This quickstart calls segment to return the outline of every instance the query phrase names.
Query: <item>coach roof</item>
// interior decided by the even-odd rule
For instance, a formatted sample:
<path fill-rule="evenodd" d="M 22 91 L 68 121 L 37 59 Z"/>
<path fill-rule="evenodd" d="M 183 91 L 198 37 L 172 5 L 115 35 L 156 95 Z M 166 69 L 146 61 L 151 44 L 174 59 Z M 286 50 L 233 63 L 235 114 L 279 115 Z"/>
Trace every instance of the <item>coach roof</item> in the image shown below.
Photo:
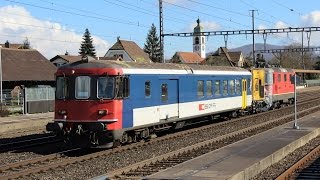
<path fill-rule="evenodd" d="M 214 66 L 202 65 L 188 64 L 166 63 L 139 63 L 135 62 L 113 61 L 109 61 L 93 60 L 95 61 L 83 62 L 79 61 L 60 67 L 59 69 L 63 70 L 64 69 L 70 69 L 91 68 L 120 68 L 126 70 L 130 70 L 130 72 L 132 72 L 136 69 L 149 70 L 166 70 L 166 72 L 170 72 L 170 70 L 172 70 L 176 71 L 178 70 L 186 72 L 182 74 L 188 73 L 187 72 L 192 73 L 195 71 L 229 71 L 246 72 L 250 73 L 245 69 L 237 67 L 221 66 Z"/>

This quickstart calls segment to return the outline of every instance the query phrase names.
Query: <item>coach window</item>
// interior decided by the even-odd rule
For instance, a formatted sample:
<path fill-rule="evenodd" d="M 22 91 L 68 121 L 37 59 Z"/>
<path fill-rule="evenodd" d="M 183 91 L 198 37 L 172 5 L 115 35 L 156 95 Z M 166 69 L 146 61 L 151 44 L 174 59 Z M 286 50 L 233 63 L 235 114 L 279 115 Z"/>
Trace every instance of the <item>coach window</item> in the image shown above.
<path fill-rule="evenodd" d="M 281 74 L 278 74 L 278 82 L 281 82 Z"/>
<path fill-rule="evenodd" d="M 64 98 L 68 97 L 68 93 L 69 89 L 68 91 L 69 82 L 67 77 L 57 77 L 56 92 L 56 98 L 59 99 L 66 99 Z"/>
<path fill-rule="evenodd" d="M 220 95 L 221 94 L 220 91 L 220 82 L 221 81 L 217 80 L 215 82 L 215 95 Z"/>
<path fill-rule="evenodd" d="M 200 80 L 198 82 L 198 89 L 197 87 L 198 91 L 197 94 L 199 98 L 204 97 L 204 81 Z"/>
<path fill-rule="evenodd" d="M 161 84 L 161 98 L 162 102 L 167 102 L 168 100 L 168 93 L 167 84 Z"/>
<path fill-rule="evenodd" d="M 150 81 L 146 81 L 145 84 L 145 95 L 146 97 L 150 97 L 151 93 L 151 89 L 149 88 L 151 88 L 150 83 Z"/>
<path fill-rule="evenodd" d="M 288 81 L 287 80 L 287 74 L 284 74 L 284 82 Z"/>
<path fill-rule="evenodd" d="M 123 80 L 123 97 L 127 98 L 127 96 L 128 98 L 130 93 L 129 82 L 129 78 L 128 77 L 124 77 Z"/>
<path fill-rule="evenodd" d="M 235 87 L 234 80 L 229 80 L 229 81 L 230 95 L 234 95 L 235 93 Z"/>
<path fill-rule="evenodd" d="M 212 96 L 212 81 L 206 81 L 206 87 L 207 91 L 206 92 L 208 97 L 211 96 Z"/>
<path fill-rule="evenodd" d="M 241 94 L 240 80 L 235 80 L 236 92 L 236 94 Z"/>
<path fill-rule="evenodd" d="M 90 96 L 90 79 L 91 81 L 90 77 L 86 76 L 78 76 L 77 78 L 76 76 L 75 85 L 75 95 L 76 99 L 88 99 Z"/>
<path fill-rule="evenodd" d="M 228 94 L 228 82 L 229 81 L 225 80 L 223 82 L 223 96 L 227 96 Z"/>

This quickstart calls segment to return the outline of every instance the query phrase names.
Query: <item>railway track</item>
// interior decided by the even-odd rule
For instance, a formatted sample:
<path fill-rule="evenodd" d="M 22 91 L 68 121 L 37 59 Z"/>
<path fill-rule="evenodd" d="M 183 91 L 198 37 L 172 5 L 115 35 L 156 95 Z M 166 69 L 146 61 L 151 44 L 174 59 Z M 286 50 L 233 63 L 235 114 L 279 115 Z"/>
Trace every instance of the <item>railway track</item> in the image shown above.
<path fill-rule="evenodd" d="M 211 151 L 214 149 L 222 147 L 247 137 L 287 122 L 291 121 L 293 116 L 292 113 L 292 107 L 286 107 L 281 109 L 240 118 L 220 123 L 194 129 L 184 131 L 153 139 L 148 142 L 140 142 L 116 148 L 79 156 L 70 157 L 59 154 L 50 155 L 39 158 L 36 163 L 28 161 L 23 161 L 19 164 L 15 163 L 6 165 L 0 167 L 0 179 L 6 179 L 22 177 L 37 173 L 44 172 L 49 169 L 53 169 L 66 166 L 71 164 L 82 163 L 86 161 L 90 162 L 113 154 L 116 155 L 121 156 L 122 153 L 131 149 L 146 148 L 156 143 L 160 143 L 169 140 L 177 139 L 188 136 L 192 136 L 206 130 L 213 129 L 220 129 L 226 126 L 234 126 L 238 127 L 237 124 L 243 124 L 245 120 L 249 122 L 256 123 L 255 125 L 243 125 L 244 128 L 239 127 L 239 131 L 229 132 L 225 131 L 223 135 L 217 136 L 222 139 L 212 139 L 202 142 L 202 144 L 197 144 L 192 147 L 188 147 L 189 149 L 185 152 L 191 152 L 191 149 L 195 149 L 193 155 L 187 156 L 185 153 L 173 151 L 171 154 L 176 152 L 176 157 L 180 157 L 167 162 L 163 162 L 154 166 L 164 167 L 165 164 L 174 165 L 174 163 L 180 163 L 184 160 L 186 160 L 200 154 L 208 152 L 200 149 L 207 149 Z M 303 116 L 311 113 L 320 110 L 320 107 L 313 107 L 313 106 L 319 105 L 319 98 L 306 102 L 299 102 L 299 106 L 305 106 L 313 108 L 300 112 L 298 116 Z M 259 123 L 259 117 L 272 117 L 272 114 L 278 114 L 282 116 L 287 115 L 277 122 L 261 120 Z M 145 164 L 147 166 L 152 169 L 153 167 L 151 163 L 161 162 L 158 160 L 151 160 L 149 165 Z M 35 165 L 31 166 L 30 164 L 38 164 L 38 162 L 42 163 L 47 161 L 46 165 L 39 166 Z M 16 167 L 29 167 L 26 169 L 21 169 Z M 162 156 L 172 157 L 167 154 Z M 15 169 L 15 171 L 11 171 L 10 169 Z M 142 172 L 146 172 L 146 170 L 142 170 Z M 141 177 L 145 175 L 141 173 Z M 137 166 L 141 168 L 141 165 Z M 202 146 L 202 148 L 197 148 Z"/>
<path fill-rule="evenodd" d="M 2 143 L 0 143 L 0 153 L 10 151 L 16 150 L 29 148 L 31 147 L 43 145 L 53 143 L 60 142 L 64 141 L 60 138 L 57 138 L 57 136 L 51 133 L 47 133 L 49 134 L 42 134 L 36 137 L 24 139 L 22 138 L 17 138 L 16 140 L 12 140 Z"/>
<path fill-rule="evenodd" d="M 273 128 L 285 123 L 291 115 L 288 116 L 257 125 L 246 128 L 214 139 L 203 142 L 168 153 L 142 162 L 137 163 L 132 165 L 109 173 L 95 178 L 98 179 L 140 179 L 144 177 L 160 171 L 160 170 L 169 168 L 173 166 L 194 158 L 202 155 L 217 149 L 249 137 Z M 320 110 L 320 106 L 315 108 L 311 108 L 313 112 Z M 308 109 L 307 111 L 299 113 L 300 115 L 307 112 L 311 112 Z"/>
<path fill-rule="evenodd" d="M 316 147 L 316 148 L 306 155 L 292 166 L 280 175 L 276 180 L 284 180 L 295 179 L 308 180 L 308 179 L 312 180 L 316 179 L 320 179 L 320 146 Z"/>
<path fill-rule="evenodd" d="M 0 166 L 0 179 L 4 180 L 8 179 L 12 179 L 24 177 L 34 173 L 39 173 L 37 172 L 45 171 L 56 166 L 53 165 L 58 164 L 56 167 L 68 164 L 68 160 L 72 161 L 73 158 L 69 157 L 66 156 L 67 153 L 78 153 L 82 151 L 81 147 L 76 149 L 66 150 L 68 151 L 63 151 L 58 153 L 52 154 L 37 158 L 28 160 Z"/>
<path fill-rule="evenodd" d="M 76 159 L 73 159 L 71 163 L 83 162 L 88 160 L 92 161 L 100 157 L 107 156 L 111 154 L 118 154 L 118 156 L 121 156 L 121 153 L 128 150 L 133 149 L 140 147 L 146 147 L 147 145 L 151 145 L 155 143 L 160 143 L 168 139 L 174 139 L 179 137 L 188 136 L 192 136 L 194 133 L 205 130 L 205 129 L 210 127 L 201 127 L 194 131 L 193 129 L 173 134 L 175 135 L 170 135 L 152 140 L 148 142 L 142 142 L 121 147 L 92 154 L 87 155 Z M 211 145 L 215 146 L 217 148 L 212 148 L 206 147 L 200 149 L 205 149 L 210 150 L 200 153 L 202 154 L 227 145 L 255 134 L 255 133 L 251 134 L 249 133 L 254 131 L 249 130 L 250 128 L 237 132 L 228 134 L 227 137 L 222 136 L 220 141 L 215 139 L 216 140 L 210 140 L 212 141 Z M 292 120 L 292 114 L 291 114 L 281 119 L 284 122 L 277 122 L 279 123 L 269 121 L 268 123 L 274 125 L 264 129 L 266 130 Z M 245 118 L 239 118 L 232 121 L 228 121 L 218 124 L 212 125 L 212 128 L 217 128 L 222 124 L 226 124 L 230 123 L 233 124 L 237 121 L 243 120 Z M 310 114 L 311 112 L 320 110 L 320 107 L 316 107 L 305 111 L 305 112 L 299 114 L 299 116 Z M 260 113 L 262 114 L 252 115 L 251 118 L 255 119 L 259 116 L 267 113 Z M 174 164 L 172 162 L 168 162 L 162 163 L 160 166 L 165 167 L 162 164 Z M 60 166 L 62 164 L 55 164 L 52 168 Z M 226 138 L 234 138 L 238 137 L 232 141 Z M 247 134 L 241 134 L 241 132 L 247 132 Z M 179 160 L 175 162 L 178 163 L 183 161 Z M 158 161 L 156 160 L 151 160 L 151 162 Z M 276 111 L 280 111 L 283 109 L 275 110 Z M 202 143 L 200 146 L 205 147 Z M 313 101 L 317 102 L 320 100 L 315 100 Z M 254 127 L 250 127 L 253 129 L 257 129 Z M 192 147 L 192 148 L 196 149 L 196 146 Z M 164 158 L 161 155 L 160 159 Z M 310 102 L 306 103 L 310 105 Z M 210 142 L 210 141 L 206 141 L 206 143 Z M 185 158 L 186 161 L 189 158 Z M 198 152 L 194 154 L 199 154 Z M 168 156 L 167 154 L 163 156 Z M 256 133 L 259 133 L 257 130 Z M 265 130 L 259 131 L 261 132 Z M 132 169 L 131 167 L 128 169 Z M 132 177 L 128 178 L 131 179 Z M 153 168 L 155 167 L 150 167 Z"/>

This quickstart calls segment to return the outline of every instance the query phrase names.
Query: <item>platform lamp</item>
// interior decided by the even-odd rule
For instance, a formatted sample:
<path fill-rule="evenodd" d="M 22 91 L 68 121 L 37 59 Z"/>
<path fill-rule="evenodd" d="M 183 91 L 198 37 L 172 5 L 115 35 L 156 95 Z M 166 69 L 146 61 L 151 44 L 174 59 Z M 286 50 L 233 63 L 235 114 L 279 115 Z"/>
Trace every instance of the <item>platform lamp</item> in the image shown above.
<path fill-rule="evenodd" d="M 299 125 L 298 127 L 297 116 L 297 108 L 296 99 L 297 97 L 296 92 L 297 94 L 296 90 L 296 86 L 297 82 L 296 78 L 297 78 L 296 72 L 295 71 L 293 78 L 292 80 L 291 78 L 291 83 L 294 84 L 294 123 L 293 128 L 296 129 L 300 129 Z"/>

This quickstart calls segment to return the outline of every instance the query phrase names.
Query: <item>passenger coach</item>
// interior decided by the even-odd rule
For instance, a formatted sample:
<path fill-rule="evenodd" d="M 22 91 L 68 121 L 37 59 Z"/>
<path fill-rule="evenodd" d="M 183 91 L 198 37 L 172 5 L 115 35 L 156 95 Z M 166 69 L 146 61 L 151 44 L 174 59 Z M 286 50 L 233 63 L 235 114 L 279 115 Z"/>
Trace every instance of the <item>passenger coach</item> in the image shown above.
<path fill-rule="evenodd" d="M 222 116 L 236 116 L 243 113 L 251 107 L 252 100 L 251 89 L 251 73 L 244 69 L 233 67 L 218 67 L 199 65 L 169 64 L 138 64 L 133 62 L 101 61 L 77 62 L 59 68 L 56 74 L 56 83 L 57 81 L 55 108 L 55 122 L 47 125 L 47 130 L 56 131 L 65 136 L 67 140 L 80 143 L 85 141 L 93 145 L 112 144 L 114 142 L 125 143 L 147 138 L 159 131 L 172 128 L 180 128 L 185 125 L 197 122 L 196 117 L 208 117 L 212 118 L 217 115 Z"/>

